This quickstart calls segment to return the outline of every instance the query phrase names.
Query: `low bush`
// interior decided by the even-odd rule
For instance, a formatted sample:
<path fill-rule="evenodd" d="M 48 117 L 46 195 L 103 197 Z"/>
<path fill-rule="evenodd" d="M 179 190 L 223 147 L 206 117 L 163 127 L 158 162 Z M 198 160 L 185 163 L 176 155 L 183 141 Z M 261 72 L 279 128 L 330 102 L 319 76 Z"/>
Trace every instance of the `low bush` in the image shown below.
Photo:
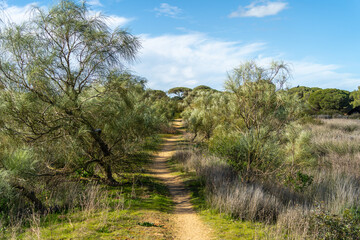
<path fill-rule="evenodd" d="M 329 212 L 319 207 L 310 213 L 310 217 L 309 232 L 317 234 L 316 239 L 337 239 L 348 240 L 359 239 L 360 235 L 360 209 L 345 209 L 342 214 L 336 215 Z"/>

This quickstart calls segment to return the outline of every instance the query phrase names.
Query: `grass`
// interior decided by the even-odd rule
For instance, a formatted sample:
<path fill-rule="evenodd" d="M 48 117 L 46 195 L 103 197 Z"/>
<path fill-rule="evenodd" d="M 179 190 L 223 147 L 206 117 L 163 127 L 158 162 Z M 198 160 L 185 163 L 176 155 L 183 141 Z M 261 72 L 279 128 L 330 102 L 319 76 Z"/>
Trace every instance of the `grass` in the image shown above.
<path fill-rule="evenodd" d="M 164 137 L 169 135 L 165 134 L 146 139 L 143 147 L 144 151 L 127 157 L 128 163 L 124 164 L 123 171 L 126 172 L 119 175 L 120 186 L 116 187 L 111 187 L 100 184 L 95 185 L 80 183 L 75 186 L 86 189 L 82 192 L 65 189 L 70 198 L 73 197 L 79 198 L 79 193 L 82 193 L 80 204 L 58 213 L 47 214 L 43 216 L 33 213 L 30 218 L 24 219 L 6 227 L 6 230 L 0 231 L 0 239 L 120 239 L 167 239 L 171 238 L 170 223 L 170 217 L 174 205 L 167 187 L 158 180 L 146 173 L 147 166 L 151 161 L 151 155 L 155 152 L 159 150 Z M 0 230 L 2 226 L 0 220 Z"/>
<path fill-rule="evenodd" d="M 169 238 L 169 217 L 173 207 L 173 203 L 170 198 L 167 188 L 157 180 L 149 176 L 142 174 L 138 174 L 132 178 L 127 177 L 128 181 L 124 183 L 121 187 L 98 187 L 91 191 L 98 191 L 97 193 L 93 193 L 95 202 L 88 201 L 82 208 L 74 209 L 69 212 L 60 214 L 51 214 L 42 218 L 35 216 L 23 233 L 17 236 L 16 239 L 160 239 Z"/>
<path fill-rule="evenodd" d="M 231 168 L 223 159 L 213 156 L 205 151 L 201 151 L 183 141 L 180 146 L 181 150 L 176 153 L 170 163 L 172 167 L 177 169 L 184 178 L 188 187 L 192 192 L 192 199 L 193 203 L 206 222 L 212 226 L 219 239 L 324 239 L 339 239 L 337 238 L 326 238 L 327 234 L 324 226 L 331 230 L 333 236 L 341 236 L 360 227 L 356 217 L 349 219 L 345 213 L 351 209 L 359 209 L 360 183 L 360 124 L 360 120 L 342 120 L 333 119 L 323 121 L 322 124 L 311 124 L 306 126 L 313 135 L 311 142 L 316 160 L 316 164 L 311 167 L 304 167 L 300 170 L 314 178 L 308 187 L 298 192 L 279 182 L 274 181 L 254 182 L 241 182 Z"/>
<path fill-rule="evenodd" d="M 256 239 L 265 239 L 264 225 L 248 221 L 237 220 L 233 218 L 227 214 L 223 214 L 207 205 L 206 201 L 204 185 L 201 180 L 197 179 L 195 175 L 191 177 L 192 173 L 185 182 L 186 186 L 191 192 L 191 201 L 194 206 L 196 210 L 200 215 L 204 222 L 209 225 L 214 232 L 217 239 L 223 239 L 232 240 L 241 239 L 245 240 Z"/>
<path fill-rule="evenodd" d="M 245 240 L 256 239 L 268 239 L 266 233 L 264 224 L 249 221 L 237 220 L 225 213 L 220 212 L 209 205 L 206 198 L 204 178 L 202 179 L 196 175 L 196 173 L 174 158 L 171 158 L 168 163 L 171 169 L 183 178 L 186 188 L 190 190 L 191 196 L 191 201 L 194 207 L 206 225 L 207 224 L 213 231 L 213 235 L 218 239 L 235 240 L 241 239 Z M 189 148 L 189 143 L 183 139 L 179 144 L 179 148 Z"/>

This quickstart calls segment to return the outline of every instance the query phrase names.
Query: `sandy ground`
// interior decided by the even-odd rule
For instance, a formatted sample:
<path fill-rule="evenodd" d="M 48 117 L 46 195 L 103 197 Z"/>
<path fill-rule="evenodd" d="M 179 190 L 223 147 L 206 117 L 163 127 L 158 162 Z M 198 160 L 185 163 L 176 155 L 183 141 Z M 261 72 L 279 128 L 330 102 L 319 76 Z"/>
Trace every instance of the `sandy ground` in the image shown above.
<path fill-rule="evenodd" d="M 212 239 L 210 228 L 203 224 L 199 217 L 193 209 L 193 207 L 190 201 L 190 194 L 185 188 L 183 183 L 180 177 L 174 175 L 167 165 L 166 161 L 175 153 L 177 141 L 182 137 L 180 136 L 172 136 L 172 137 L 164 139 L 164 143 L 161 151 L 159 151 L 155 157 L 151 170 L 155 177 L 161 179 L 167 186 L 172 194 L 175 207 L 172 220 L 174 228 L 173 231 L 173 235 L 175 239 L 186 240 L 205 240 Z M 179 120 L 175 120 L 174 124 L 176 128 L 180 128 L 183 123 Z"/>

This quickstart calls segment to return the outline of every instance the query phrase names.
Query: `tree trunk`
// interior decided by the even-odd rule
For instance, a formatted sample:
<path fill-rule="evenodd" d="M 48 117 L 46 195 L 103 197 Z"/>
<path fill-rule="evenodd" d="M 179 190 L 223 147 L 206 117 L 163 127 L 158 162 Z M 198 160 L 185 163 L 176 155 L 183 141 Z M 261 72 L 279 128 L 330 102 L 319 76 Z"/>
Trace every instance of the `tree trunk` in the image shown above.
<path fill-rule="evenodd" d="M 110 150 L 108 146 L 102 139 L 100 135 L 100 133 L 98 133 L 93 130 L 91 131 L 91 135 L 95 141 L 96 141 L 100 148 L 102 152 L 104 157 L 107 157 L 111 155 L 111 154 Z M 103 161 L 99 161 L 99 163 L 103 168 L 105 170 L 107 181 L 108 184 L 112 186 L 118 186 L 119 184 L 113 177 L 112 168 L 111 170 L 111 165 Z"/>
<path fill-rule="evenodd" d="M 116 181 L 113 177 L 112 168 L 111 170 L 111 165 L 108 164 L 103 161 L 98 161 L 99 165 L 104 169 L 106 176 L 106 181 L 108 185 L 112 186 L 116 186 L 120 185 L 119 182 Z"/>
<path fill-rule="evenodd" d="M 104 166 L 107 178 L 108 184 L 112 186 L 118 186 L 119 184 L 120 183 L 116 181 L 113 177 L 111 166 L 108 164 L 107 164 Z"/>
<path fill-rule="evenodd" d="M 23 196 L 30 200 L 34 205 L 35 211 L 37 211 L 41 213 L 43 213 L 47 210 L 46 209 L 42 202 L 38 199 L 33 191 L 30 191 L 25 188 L 25 187 L 18 185 L 14 185 L 14 188 L 19 189 Z"/>
<path fill-rule="evenodd" d="M 98 144 L 100 148 L 103 153 L 104 157 L 110 156 L 111 154 L 111 153 L 108 146 L 101 138 L 98 132 L 97 134 L 93 129 L 91 132 L 91 135 L 93 138 Z"/>

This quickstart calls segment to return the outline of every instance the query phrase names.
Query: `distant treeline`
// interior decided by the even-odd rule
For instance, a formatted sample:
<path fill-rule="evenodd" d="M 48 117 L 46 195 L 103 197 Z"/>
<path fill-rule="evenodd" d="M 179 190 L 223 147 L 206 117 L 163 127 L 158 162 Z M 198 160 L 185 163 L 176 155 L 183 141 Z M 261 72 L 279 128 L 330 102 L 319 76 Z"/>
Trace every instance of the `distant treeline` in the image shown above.
<path fill-rule="evenodd" d="M 358 89 L 351 92 L 344 90 L 333 88 L 323 89 L 316 87 L 297 86 L 292 88 L 278 90 L 281 91 L 286 91 L 292 96 L 297 98 L 305 105 L 304 112 L 311 115 L 315 115 L 324 114 L 328 115 L 341 114 L 345 114 L 349 115 L 353 114 L 360 113 L 360 85 Z M 167 92 L 175 99 L 181 100 L 190 95 L 196 95 L 196 92 L 203 91 L 207 91 L 220 92 L 208 86 L 201 85 L 192 89 L 185 87 L 178 87 L 172 88 Z M 161 91 L 164 95 L 166 93 Z"/>

